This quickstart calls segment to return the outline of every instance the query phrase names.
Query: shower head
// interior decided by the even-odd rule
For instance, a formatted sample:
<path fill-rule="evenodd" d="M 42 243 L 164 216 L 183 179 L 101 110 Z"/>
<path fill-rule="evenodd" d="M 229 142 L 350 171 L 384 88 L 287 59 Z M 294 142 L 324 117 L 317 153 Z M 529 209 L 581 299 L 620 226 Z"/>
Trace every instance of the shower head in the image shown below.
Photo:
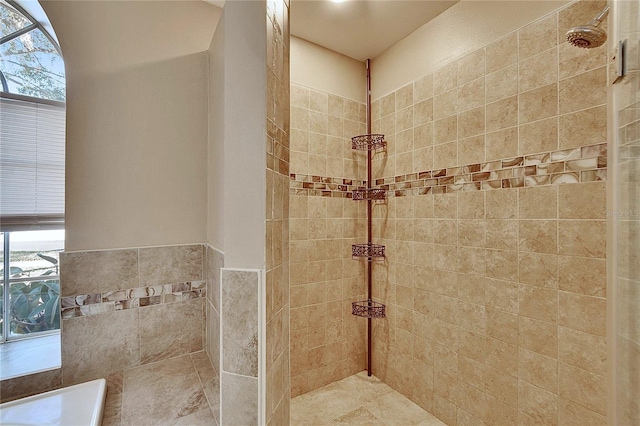
<path fill-rule="evenodd" d="M 567 32 L 566 36 L 569 43 L 577 47 L 584 48 L 593 48 L 601 46 L 607 39 L 607 35 L 605 31 L 598 27 L 603 19 L 609 11 L 609 6 L 607 6 L 596 18 L 585 25 L 573 27 Z"/>

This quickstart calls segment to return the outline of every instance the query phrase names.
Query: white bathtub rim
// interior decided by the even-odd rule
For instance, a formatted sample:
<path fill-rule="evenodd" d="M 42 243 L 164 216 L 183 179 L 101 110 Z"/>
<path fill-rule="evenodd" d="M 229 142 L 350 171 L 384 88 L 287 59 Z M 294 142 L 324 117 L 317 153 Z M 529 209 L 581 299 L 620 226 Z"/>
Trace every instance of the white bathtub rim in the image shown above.
<path fill-rule="evenodd" d="M 95 389 L 95 396 L 92 400 L 94 404 L 89 426 L 101 426 L 102 418 L 104 411 L 104 406 L 106 398 L 106 380 L 102 378 L 66 387 L 61 388 L 0 404 L 0 419 L 3 418 L 2 412 L 12 408 L 18 408 L 31 405 L 38 402 L 60 395 L 72 394 L 75 391 L 81 391 L 84 389 Z M 32 425 L 41 423 L 26 423 L 22 421 L 18 423 L 9 423 L 1 422 L 3 426 L 16 425 Z M 66 426 L 66 422 L 64 425 L 58 423 L 62 426 Z"/>

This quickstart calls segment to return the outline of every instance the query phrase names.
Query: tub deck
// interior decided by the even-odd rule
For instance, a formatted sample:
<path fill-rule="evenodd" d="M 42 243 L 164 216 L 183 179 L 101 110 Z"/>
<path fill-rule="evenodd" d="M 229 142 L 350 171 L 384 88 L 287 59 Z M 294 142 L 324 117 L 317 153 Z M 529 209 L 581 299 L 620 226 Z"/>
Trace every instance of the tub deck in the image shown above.
<path fill-rule="evenodd" d="M 106 394 L 106 382 L 103 378 L 55 390 L 9 402 L 0 404 L 0 422 L 3 426 L 16 425 L 50 425 L 69 426 L 82 425 L 99 426 L 101 422 Z"/>

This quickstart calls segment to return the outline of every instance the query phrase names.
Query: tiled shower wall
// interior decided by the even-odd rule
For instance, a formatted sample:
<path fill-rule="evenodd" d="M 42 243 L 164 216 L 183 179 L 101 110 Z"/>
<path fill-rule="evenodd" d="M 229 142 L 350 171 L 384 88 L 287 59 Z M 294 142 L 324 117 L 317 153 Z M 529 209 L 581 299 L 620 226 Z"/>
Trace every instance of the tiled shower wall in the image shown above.
<path fill-rule="evenodd" d="M 290 191 L 291 369 L 291 392 L 293 397 L 366 369 L 366 320 L 351 315 L 351 301 L 366 299 L 366 288 L 364 263 L 351 259 L 351 244 L 366 242 L 365 205 L 345 197 L 348 190 L 363 185 L 362 179 L 366 174 L 364 154 L 351 150 L 351 137 L 365 132 L 365 105 L 345 98 L 291 84 L 291 172 Z"/>
<path fill-rule="evenodd" d="M 311 89 L 295 84 L 291 84 L 291 173 L 310 176 L 356 180 L 366 178 L 366 158 L 362 152 L 351 150 L 350 137 L 366 133 L 366 105 L 343 97 Z M 317 186 L 303 189 L 330 189 Z M 298 177 L 296 181 L 305 180 Z"/>
<path fill-rule="evenodd" d="M 265 376 L 266 380 L 265 411 L 265 425 L 278 425 L 289 424 L 290 390 L 290 352 L 289 331 L 290 327 L 289 278 L 289 198 L 288 194 L 290 162 L 289 61 L 289 0 L 272 0 L 267 2 L 266 26 L 267 36 L 267 130 L 266 141 L 267 145 L 266 184 L 266 257 L 265 261 L 266 275 L 265 279 L 266 289 L 266 345 Z"/>
<path fill-rule="evenodd" d="M 374 207 L 374 241 L 386 245 L 387 260 L 374 264 L 374 297 L 387 304 L 387 318 L 374 321 L 374 374 L 450 425 L 483 422 L 489 424 L 604 424 L 606 411 L 605 272 L 605 218 L 607 53 L 605 47 L 584 50 L 569 46 L 562 38 L 569 27 L 591 20 L 606 4 L 602 2 L 580 2 L 550 15 L 445 66 L 373 102 L 374 132 L 385 133 L 389 144 L 385 152 L 376 153 L 375 184 L 389 189 L 389 201 Z"/>

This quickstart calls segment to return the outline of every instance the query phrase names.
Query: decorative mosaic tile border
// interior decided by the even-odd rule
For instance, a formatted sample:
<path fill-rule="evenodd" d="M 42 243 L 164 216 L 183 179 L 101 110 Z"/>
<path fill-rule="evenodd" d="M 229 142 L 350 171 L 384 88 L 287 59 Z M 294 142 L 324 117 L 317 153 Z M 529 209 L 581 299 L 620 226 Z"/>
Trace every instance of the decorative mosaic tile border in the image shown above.
<path fill-rule="evenodd" d="M 607 143 L 566 150 L 560 150 L 450 168 L 427 171 L 374 180 L 372 188 L 387 190 L 387 196 L 398 196 L 436 194 L 475 190 L 485 190 L 586 182 L 606 180 L 607 168 Z M 296 195 L 321 196 L 343 198 L 353 198 L 353 190 L 366 188 L 366 181 L 295 174 L 290 174 L 290 194 Z"/>
<path fill-rule="evenodd" d="M 61 314 L 63 319 L 85 316 L 90 316 L 103 313 L 154 305 L 184 301 L 200 298 L 206 296 L 206 280 L 154 286 L 134 288 L 101 293 L 71 296 L 62 298 Z"/>

